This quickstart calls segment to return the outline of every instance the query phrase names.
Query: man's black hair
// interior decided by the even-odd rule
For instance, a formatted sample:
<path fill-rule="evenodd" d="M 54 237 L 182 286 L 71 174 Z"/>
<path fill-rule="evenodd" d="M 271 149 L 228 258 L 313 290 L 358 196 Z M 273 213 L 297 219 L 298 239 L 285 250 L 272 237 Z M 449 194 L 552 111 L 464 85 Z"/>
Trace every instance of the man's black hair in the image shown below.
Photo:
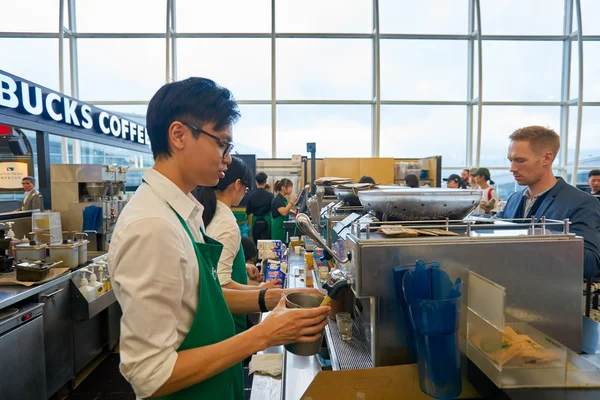
<path fill-rule="evenodd" d="M 593 176 L 600 176 L 600 169 L 594 169 L 590 171 L 588 175 L 588 178 L 591 178 Z"/>
<path fill-rule="evenodd" d="M 252 177 L 250 169 L 243 160 L 237 157 L 233 156 L 232 161 L 225 173 L 225 177 L 219 180 L 216 186 L 212 187 L 204 187 L 196 193 L 196 198 L 204 207 L 202 216 L 204 224 L 207 228 L 212 221 L 216 212 L 217 206 L 217 199 L 215 190 L 224 191 L 228 187 L 239 179 L 247 188 L 250 188 L 252 184 Z"/>
<path fill-rule="evenodd" d="M 260 172 L 256 175 L 255 180 L 256 180 L 258 184 L 262 185 L 262 184 L 266 183 L 266 182 L 268 178 L 267 174 L 263 172 Z"/>
<path fill-rule="evenodd" d="M 167 84 L 160 88 L 152 98 L 149 104 L 146 117 L 146 126 L 154 158 L 161 156 L 171 157 L 171 151 L 169 147 L 168 134 L 170 125 L 176 120 L 194 125 L 201 129 L 206 123 L 214 123 L 214 130 L 219 131 L 235 123 L 240 116 L 239 108 L 232 94 L 229 90 L 218 85 L 210 79 L 193 77 L 183 80 Z M 196 139 L 200 133 L 192 129 L 192 133 Z"/>

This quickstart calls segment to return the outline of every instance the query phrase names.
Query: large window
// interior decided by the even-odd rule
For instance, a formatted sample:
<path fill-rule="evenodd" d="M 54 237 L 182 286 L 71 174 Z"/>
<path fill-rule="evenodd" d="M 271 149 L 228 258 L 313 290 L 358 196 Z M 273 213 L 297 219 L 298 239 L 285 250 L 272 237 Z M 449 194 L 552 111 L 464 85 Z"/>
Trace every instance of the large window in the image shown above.
<path fill-rule="evenodd" d="M 323 157 L 369 157 L 371 150 L 370 136 L 371 110 L 369 106 L 361 105 L 280 105 L 278 109 L 277 132 L 277 154 L 281 157 L 289 157 L 294 154 L 306 154 L 306 142 L 316 142 L 317 154 Z"/>
<path fill-rule="evenodd" d="M 306 142 L 316 142 L 318 157 L 363 157 L 374 156 L 413 157 L 441 155 L 445 174 L 467 167 L 490 167 L 503 197 L 516 189 L 505 158 L 509 133 L 528 124 L 548 126 L 560 133 L 564 144 L 555 164 L 557 174 L 577 177 L 600 164 L 600 117 L 600 0 L 419 0 L 334 0 L 324 1 L 218 0 L 105 0 L 23 0 L 3 3 L 0 37 L 1 69 L 143 122 L 151 95 L 164 83 L 193 76 L 207 77 L 230 89 L 239 102 L 242 118 L 234 129 L 235 151 L 267 158 L 305 154 Z M 120 162 L 137 167 L 151 165 L 151 157 L 79 143 L 82 162 Z M 59 11 L 63 2 L 63 58 L 59 60 Z M 62 140 L 53 138 L 55 157 L 62 159 Z M 583 27 L 577 26 L 577 3 L 581 4 Z"/>
<path fill-rule="evenodd" d="M 436 155 L 444 155 L 443 164 L 460 166 L 465 164 L 466 132 L 466 106 L 437 106 L 391 105 L 382 107 L 381 114 L 381 156 L 398 158 L 425 157 Z"/>

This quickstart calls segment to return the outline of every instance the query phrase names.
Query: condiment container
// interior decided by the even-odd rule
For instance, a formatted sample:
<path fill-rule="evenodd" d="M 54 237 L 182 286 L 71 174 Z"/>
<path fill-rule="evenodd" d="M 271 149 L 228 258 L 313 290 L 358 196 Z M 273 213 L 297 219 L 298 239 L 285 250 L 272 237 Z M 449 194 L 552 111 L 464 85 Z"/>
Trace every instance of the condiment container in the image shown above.
<path fill-rule="evenodd" d="M 63 266 L 67 268 L 75 268 L 79 266 L 79 244 L 69 243 L 62 243 L 60 244 L 53 244 L 48 246 L 49 252 L 48 260 L 51 262 L 63 261 Z"/>
<path fill-rule="evenodd" d="M 16 265 L 16 279 L 19 281 L 31 282 L 35 282 L 40 281 L 46 278 L 50 270 L 50 266 L 46 265 L 42 265 L 26 263 L 21 263 Z"/>
<path fill-rule="evenodd" d="M 47 246 L 43 244 L 38 245 L 35 241 L 30 241 L 32 242 L 19 244 L 15 246 L 16 258 L 18 260 L 43 261 L 47 260 L 46 259 L 46 252 Z"/>

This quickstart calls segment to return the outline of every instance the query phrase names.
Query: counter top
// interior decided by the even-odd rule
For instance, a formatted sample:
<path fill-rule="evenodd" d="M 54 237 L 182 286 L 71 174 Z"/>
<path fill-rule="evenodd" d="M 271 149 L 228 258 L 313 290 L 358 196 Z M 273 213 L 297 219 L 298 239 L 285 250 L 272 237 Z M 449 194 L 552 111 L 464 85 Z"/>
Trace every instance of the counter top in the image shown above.
<path fill-rule="evenodd" d="M 316 357 L 305 357 L 297 356 L 285 350 L 284 346 L 276 346 L 265 350 L 264 353 L 283 353 L 283 358 L 282 379 L 263 375 L 255 375 L 253 379 L 253 384 L 250 400 L 299 400 L 313 380 L 316 375 L 321 369 L 317 361 Z M 304 268 L 304 257 L 292 254 L 288 257 L 288 272 L 286 284 L 287 288 L 300 288 L 305 287 L 303 276 L 298 270 Z M 263 314 L 264 317 L 269 314 Z"/>
<path fill-rule="evenodd" d="M 0 213 L 0 221 L 17 219 L 18 218 L 31 217 L 33 213 L 38 212 L 40 212 L 40 210 L 29 210 L 27 211 L 16 211 Z"/>
<path fill-rule="evenodd" d="M 71 273 L 69 272 L 55 279 L 42 284 L 28 287 L 22 286 L 8 286 L 0 285 L 0 310 L 43 291 L 55 285 L 71 279 Z"/>
<path fill-rule="evenodd" d="M 300 399 L 314 378 L 321 370 L 320 366 L 315 356 L 306 357 L 294 355 L 284 349 L 283 354 L 283 361 L 282 390 L 281 400 L 296 400 Z M 306 287 L 303 276 L 299 271 L 304 269 L 304 257 L 293 254 L 288 256 L 288 267 L 287 288 L 301 288 Z"/>

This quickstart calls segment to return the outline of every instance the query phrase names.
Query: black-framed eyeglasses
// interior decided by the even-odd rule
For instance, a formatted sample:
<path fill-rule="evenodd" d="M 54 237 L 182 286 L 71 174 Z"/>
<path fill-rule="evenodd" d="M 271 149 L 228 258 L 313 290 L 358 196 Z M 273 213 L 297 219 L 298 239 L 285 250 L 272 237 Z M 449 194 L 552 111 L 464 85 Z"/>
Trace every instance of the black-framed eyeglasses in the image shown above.
<path fill-rule="evenodd" d="M 188 123 L 182 123 L 186 126 L 191 129 L 204 134 L 210 137 L 216 141 L 220 144 L 224 146 L 224 149 L 222 157 L 224 158 L 230 153 L 234 146 L 234 142 L 229 142 L 222 139 L 202 129 L 195 127 L 195 126 Z"/>

